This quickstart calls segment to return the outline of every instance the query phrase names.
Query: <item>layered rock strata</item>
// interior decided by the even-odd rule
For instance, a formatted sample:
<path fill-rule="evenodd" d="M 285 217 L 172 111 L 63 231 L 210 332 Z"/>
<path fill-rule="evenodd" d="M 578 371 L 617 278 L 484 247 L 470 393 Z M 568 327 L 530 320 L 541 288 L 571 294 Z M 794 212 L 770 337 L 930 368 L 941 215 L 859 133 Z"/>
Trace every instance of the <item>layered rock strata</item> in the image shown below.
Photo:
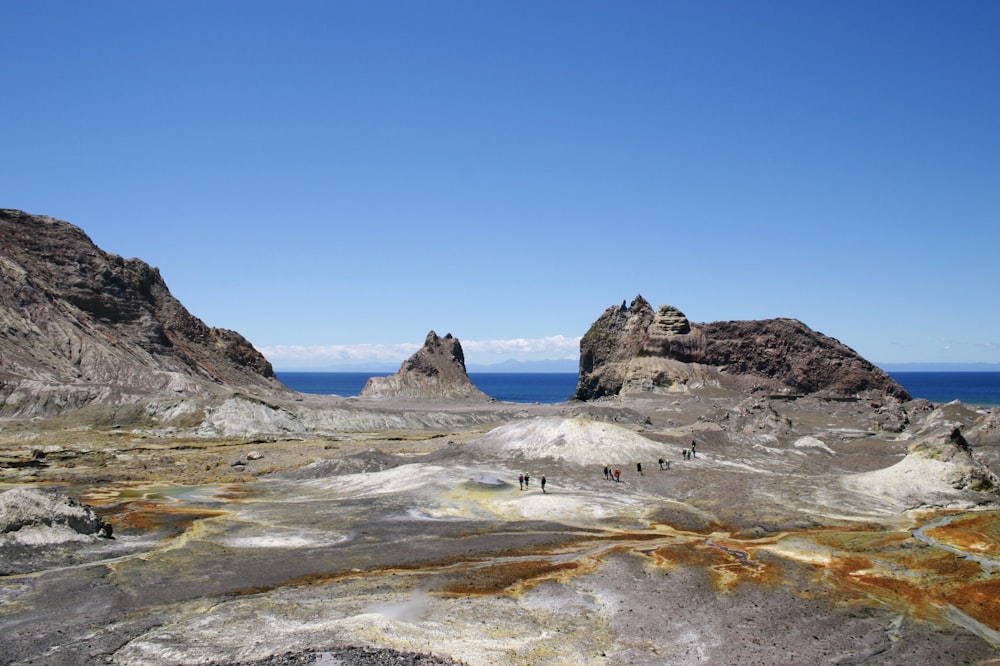
<path fill-rule="evenodd" d="M 656 311 L 640 294 L 631 304 L 609 307 L 582 337 L 579 380 L 575 398 L 585 400 L 630 393 L 680 391 L 694 388 L 731 390 L 742 393 L 765 393 L 792 396 L 819 394 L 834 397 L 884 395 L 909 401 L 909 394 L 884 372 L 835 339 L 814 331 L 800 321 L 785 318 L 693 324 L 676 308 L 665 304 Z"/>
<path fill-rule="evenodd" d="M 370 377 L 360 394 L 363 397 L 417 399 L 448 399 L 489 400 L 490 398 L 475 386 L 469 378 L 465 366 L 464 354 L 459 340 L 449 333 L 442 338 L 430 330 L 422 348 L 405 361 L 396 374 L 384 377 Z"/>
<path fill-rule="evenodd" d="M 158 270 L 138 259 L 126 259 L 100 250 L 82 230 L 66 222 L 9 209 L 0 210 L 0 416 L 49 416 L 97 402 L 105 404 L 127 404 L 148 396 L 209 393 L 225 388 L 260 391 L 287 390 L 276 379 L 270 363 L 242 335 L 230 330 L 210 327 L 191 314 L 172 296 Z"/>

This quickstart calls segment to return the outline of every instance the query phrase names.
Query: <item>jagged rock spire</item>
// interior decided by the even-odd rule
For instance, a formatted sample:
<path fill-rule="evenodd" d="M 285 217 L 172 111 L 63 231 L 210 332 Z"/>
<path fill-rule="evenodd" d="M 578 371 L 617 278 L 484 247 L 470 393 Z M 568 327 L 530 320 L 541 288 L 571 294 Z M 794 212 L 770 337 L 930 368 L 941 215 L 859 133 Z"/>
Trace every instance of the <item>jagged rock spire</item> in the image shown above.
<path fill-rule="evenodd" d="M 471 382 L 466 371 L 464 354 L 459 340 L 448 333 L 442 339 L 433 330 L 428 333 L 423 347 L 404 362 L 396 374 L 386 377 L 371 377 L 361 392 L 361 397 L 432 399 L 459 399 L 488 400 L 489 396 L 483 393 Z"/>

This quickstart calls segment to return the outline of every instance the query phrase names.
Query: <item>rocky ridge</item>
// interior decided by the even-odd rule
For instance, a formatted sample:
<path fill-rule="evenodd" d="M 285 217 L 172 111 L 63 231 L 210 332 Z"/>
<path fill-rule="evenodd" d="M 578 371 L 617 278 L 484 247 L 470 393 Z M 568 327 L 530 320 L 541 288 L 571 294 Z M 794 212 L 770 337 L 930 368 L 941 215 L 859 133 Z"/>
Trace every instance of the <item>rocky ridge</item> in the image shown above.
<path fill-rule="evenodd" d="M 754 321 L 731 321 L 692 325 L 677 308 L 665 304 L 656 311 L 640 294 L 631 304 L 609 307 L 582 337 L 579 382 L 575 397 L 582 401 L 617 395 L 684 391 L 692 389 L 718 389 L 740 393 L 766 393 L 792 397 L 814 394 L 832 397 L 885 396 L 908 401 L 911 396 L 887 374 L 838 341 L 813 330 L 798 320 L 782 318 Z"/>
<path fill-rule="evenodd" d="M 9 209 L 0 210 L 0 416 L 50 416 L 92 404 L 130 404 L 149 397 L 220 393 L 237 388 L 266 394 L 288 390 L 276 380 L 271 364 L 243 337 L 234 331 L 210 327 L 187 311 L 170 293 L 158 270 L 138 259 L 126 259 L 100 250 L 82 230 L 66 222 Z"/>

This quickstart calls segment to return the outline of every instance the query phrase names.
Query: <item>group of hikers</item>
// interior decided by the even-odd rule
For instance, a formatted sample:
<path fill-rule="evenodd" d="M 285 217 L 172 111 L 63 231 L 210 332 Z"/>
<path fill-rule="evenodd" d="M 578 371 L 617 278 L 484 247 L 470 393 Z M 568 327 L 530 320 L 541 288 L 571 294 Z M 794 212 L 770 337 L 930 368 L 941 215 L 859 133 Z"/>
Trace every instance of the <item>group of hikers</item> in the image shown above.
<path fill-rule="evenodd" d="M 621 472 L 620 468 L 606 465 L 603 471 L 605 479 L 620 482 Z M 691 449 L 682 449 L 682 459 L 686 460 L 690 460 L 696 457 L 696 452 L 697 442 L 692 440 Z M 661 470 L 670 470 L 670 461 L 662 457 L 657 461 Z M 636 470 L 638 475 L 644 476 L 641 462 L 636 463 Z"/>
<path fill-rule="evenodd" d="M 690 460 L 696 457 L 696 450 L 697 442 L 692 440 L 691 448 L 682 450 L 682 458 L 685 460 Z"/>
<path fill-rule="evenodd" d="M 521 491 L 525 490 L 529 487 L 530 481 L 530 476 L 527 472 L 519 475 L 519 484 Z M 546 486 L 547 480 L 543 474 L 540 479 L 540 484 L 542 492 L 546 494 Z"/>
<path fill-rule="evenodd" d="M 605 465 L 603 471 L 605 479 L 620 482 L 621 478 L 621 469 L 618 467 L 613 467 L 609 465 Z M 685 460 L 690 460 L 696 457 L 697 441 L 692 441 L 690 449 L 682 449 L 682 458 Z M 518 479 L 520 490 L 524 491 L 528 489 L 530 485 L 530 474 L 526 472 L 519 475 Z M 670 461 L 661 457 L 658 461 L 660 470 L 670 470 Z M 546 493 L 546 478 L 543 474 L 540 479 L 541 492 Z M 636 463 L 636 470 L 638 475 L 643 476 L 642 462 Z"/>

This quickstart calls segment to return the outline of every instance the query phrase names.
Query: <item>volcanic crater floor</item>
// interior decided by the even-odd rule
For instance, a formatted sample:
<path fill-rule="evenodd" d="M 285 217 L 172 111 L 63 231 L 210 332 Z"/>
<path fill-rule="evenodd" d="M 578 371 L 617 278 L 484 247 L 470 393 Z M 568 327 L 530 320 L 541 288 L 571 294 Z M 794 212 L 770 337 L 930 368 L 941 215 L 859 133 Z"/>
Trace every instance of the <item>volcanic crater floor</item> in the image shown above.
<path fill-rule="evenodd" d="M 937 505 L 914 503 L 898 487 L 927 485 L 927 492 L 943 497 L 932 466 L 904 465 L 911 435 L 872 430 L 868 413 L 853 405 L 779 406 L 788 428 L 724 427 L 722 418 L 704 418 L 714 405 L 669 400 L 528 413 L 487 426 L 447 432 L 342 433 L 335 437 L 198 439 L 98 431 L 44 433 L 5 425 L 2 454 L 12 461 L 28 449 L 50 450 L 41 464 L 5 466 L 0 489 L 29 486 L 70 493 L 96 509 L 114 527 L 115 539 L 54 546 L 44 558 L 34 546 L 5 542 L 6 575 L 0 578 L 0 662 L 14 664 L 155 664 L 362 663 L 358 647 L 470 664 L 831 664 L 1000 663 L 1000 513 L 989 495 L 955 490 Z M 605 467 L 621 470 L 620 482 L 605 478 Z M 694 458 L 680 455 L 697 441 Z"/>

